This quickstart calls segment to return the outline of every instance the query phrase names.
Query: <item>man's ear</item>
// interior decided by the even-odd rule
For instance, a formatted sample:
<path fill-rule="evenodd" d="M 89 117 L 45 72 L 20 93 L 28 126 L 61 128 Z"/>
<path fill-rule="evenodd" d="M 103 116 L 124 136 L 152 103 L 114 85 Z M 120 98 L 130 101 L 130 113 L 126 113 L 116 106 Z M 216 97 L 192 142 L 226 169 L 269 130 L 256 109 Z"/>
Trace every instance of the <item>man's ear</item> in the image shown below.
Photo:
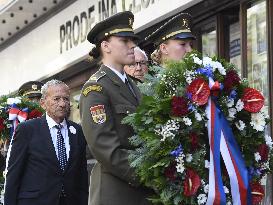
<path fill-rule="evenodd" d="M 110 53 L 111 51 L 110 46 L 108 41 L 102 41 L 101 44 L 101 48 L 104 53 Z"/>
<path fill-rule="evenodd" d="M 40 99 L 40 104 L 43 109 L 46 110 L 45 99 L 43 98 Z"/>
<path fill-rule="evenodd" d="M 163 43 L 161 43 L 159 47 L 159 48 L 161 52 L 162 53 L 166 55 L 168 54 L 168 49 L 167 44 Z"/>

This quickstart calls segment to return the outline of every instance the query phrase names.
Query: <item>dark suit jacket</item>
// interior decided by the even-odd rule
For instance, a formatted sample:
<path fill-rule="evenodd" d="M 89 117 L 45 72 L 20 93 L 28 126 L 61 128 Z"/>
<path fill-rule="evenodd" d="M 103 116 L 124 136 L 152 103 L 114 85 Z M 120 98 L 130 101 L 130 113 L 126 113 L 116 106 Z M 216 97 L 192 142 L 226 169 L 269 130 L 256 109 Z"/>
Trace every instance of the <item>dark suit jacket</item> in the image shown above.
<path fill-rule="evenodd" d="M 81 127 L 77 124 L 71 121 L 67 121 L 68 128 L 72 126 L 76 129 L 76 134 L 71 133 L 69 129 L 68 130 L 69 135 L 70 149 L 69 159 L 65 170 L 63 173 L 60 167 L 45 116 L 28 121 L 18 124 L 12 145 L 8 167 L 8 172 L 6 178 L 6 182 L 4 199 L 5 205 L 58 205 L 61 191 L 63 183 L 67 198 L 66 196 L 67 205 L 87 205 L 88 197 L 88 179 L 87 177 L 85 149 L 86 144 Z"/>
<path fill-rule="evenodd" d="M 83 130 L 88 144 L 94 156 L 99 161 L 94 167 L 91 174 L 89 205 L 145 205 L 150 203 L 146 199 L 148 192 L 144 187 L 137 187 L 137 181 L 136 181 L 133 168 L 129 166 L 128 157 L 128 151 L 136 149 L 129 143 L 128 138 L 134 135 L 133 127 L 121 123 L 122 119 L 130 113 L 135 112 L 140 100 L 140 93 L 138 89 L 131 79 L 128 79 L 131 84 L 135 94 L 136 98 L 121 79 L 111 70 L 107 67 L 102 65 L 98 72 L 93 75 L 87 83 L 83 86 L 80 102 L 80 108 Z"/>

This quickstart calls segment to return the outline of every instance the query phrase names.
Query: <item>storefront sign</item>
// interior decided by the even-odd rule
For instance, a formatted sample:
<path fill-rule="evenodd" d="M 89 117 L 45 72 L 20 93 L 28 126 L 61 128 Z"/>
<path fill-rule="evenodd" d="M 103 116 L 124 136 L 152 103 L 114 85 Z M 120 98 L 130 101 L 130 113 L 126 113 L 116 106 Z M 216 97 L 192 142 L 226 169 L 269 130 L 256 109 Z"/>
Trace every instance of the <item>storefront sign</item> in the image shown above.
<path fill-rule="evenodd" d="M 189 0 L 173 0 L 169 1 L 163 0 L 98 0 L 93 2 L 90 6 L 80 13 L 69 19 L 67 21 L 60 25 L 59 29 L 60 45 L 60 54 L 73 48 L 74 47 L 78 46 L 79 43 L 83 43 L 86 39 L 87 34 L 94 24 L 105 19 L 114 14 L 121 11 L 131 11 L 135 14 L 135 18 L 134 29 L 138 28 L 148 23 L 156 18 L 161 16 L 175 9 L 179 8 L 179 6 L 190 6 L 186 4 L 192 3 L 191 4 L 195 1 Z"/>
<path fill-rule="evenodd" d="M 1 84 L 0 95 L 5 94 L 18 89 L 25 81 L 34 80 L 45 79 L 64 70 L 74 64 L 87 58 L 89 52 L 92 46 L 86 39 L 87 32 L 98 22 L 120 11 L 129 10 L 135 14 L 134 28 L 140 30 L 148 27 L 159 19 L 169 15 L 169 16 L 187 8 L 203 0 L 110 0 L 78 0 L 58 13 L 2 51 L 0 52 L 1 72 Z M 11 73 L 13 77 L 12 82 L 10 79 Z"/>

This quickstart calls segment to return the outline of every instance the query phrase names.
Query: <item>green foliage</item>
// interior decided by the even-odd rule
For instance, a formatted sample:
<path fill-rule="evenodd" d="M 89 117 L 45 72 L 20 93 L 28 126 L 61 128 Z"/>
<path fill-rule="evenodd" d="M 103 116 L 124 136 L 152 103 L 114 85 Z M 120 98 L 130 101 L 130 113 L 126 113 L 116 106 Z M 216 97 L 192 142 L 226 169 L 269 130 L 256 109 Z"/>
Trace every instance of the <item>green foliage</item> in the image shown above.
<path fill-rule="evenodd" d="M 12 123 L 12 122 L 9 118 L 9 111 L 11 107 L 11 102 L 15 102 L 17 108 L 22 111 L 24 109 L 26 109 L 26 112 L 29 114 L 31 113 L 32 115 L 28 115 L 27 119 L 34 117 L 39 117 L 35 115 L 40 115 L 45 112 L 44 111 L 40 105 L 38 103 L 30 101 L 26 98 L 22 97 L 10 96 L 5 95 L 0 97 L 0 138 L 4 140 L 10 138 Z M 35 113 L 31 112 L 34 111 L 35 109 Z"/>
<path fill-rule="evenodd" d="M 143 84 L 139 84 L 139 88 L 143 95 L 142 101 L 136 112 L 124 118 L 123 122 L 132 126 L 137 134 L 129 139 L 131 144 L 138 148 L 130 152 L 129 160 L 132 167 L 134 167 L 138 176 L 143 184 L 155 190 L 155 195 L 150 198 L 153 204 L 176 205 L 186 204 L 189 205 L 198 205 L 197 197 L 203 194 L 207 195 L 204 188 L 208 183 L 208 175 L 209 169 L 205 168 L 205 160 L 209 160 L 209 147 L 207 125 L 206 105 L 199 106 L 192 98 L 189 94 L 188 88 L 195 79 L 199 78 L 203 79 L 205 83 L 209 83 L 210 80 L 217 81 L 222 85 L 216 92 L 210 90 L 210 96 L 227 119 L 229 123 L 244 159 L 247 167 L 257 169 L 265 167 L 261 175 L 253 177 L 253 180 L 259 182 L 264 175 L 272 171 L 273 154 L 272 151 L 272 143 L 265 141 L 264 130 L 258 130 L 253 125 L 254 119 L 263 126 L 263 120 L 266 124 L 270 121 L 262 109 L 257 113 L 251 113 L 239 106 L 240 101 L 248 84 L 246 80 L 242 80 L 236 84 L 231 86 L 232 91 L 236 93 L 235 97 L 231 97 L 231 90 L 226 90 L 222 88 L 227 79 L 226 73 L 236 69 L 233 65 L 222 59 L 216 57 L 203 59 L 200 53 L 195 51 L 185 56 L 184 60 L 179 62 L 169 61 L 163 66 L 166 68 L 155 66 L 151 68 L 153 75 L 150 74 L 145 76 L 146 80 Z M 201 179 L 201 183 L 196 192 L 189 197 L 184 194 L 185 186 L 183 182 L 187 179 L 187 170 L 192 170 Z M 257 153 L 261 144 L 267 144 L 270 148 L 267 162 L 263 162 L 255 159 L 254 153 Z M 187 113 L 176 115 L 173 104 L 174 96 L 178 98 L 183 98 L 187 109 Z M 229 181 L 228 177 L 223 176 L 223 182 L 229 187 Z M 177 156 L 172 153 L 182 147 Z M 236 111 L 233 117 L 230 113 L 233 108 Z M 239 121 L 243 122 L 245 127 L 242 127 Z M 226 198 L 231 199 L 230 193 Z M 254 116 L 261 114 L 260 118 Z M 221 168 L 225 170 L 224 163 Z M 207 72 L 212 72 L 211 77 Z M 270 167 L 265 165 L 270 163 Z M 233 104 L 229 101 L 233 100 Z"/>

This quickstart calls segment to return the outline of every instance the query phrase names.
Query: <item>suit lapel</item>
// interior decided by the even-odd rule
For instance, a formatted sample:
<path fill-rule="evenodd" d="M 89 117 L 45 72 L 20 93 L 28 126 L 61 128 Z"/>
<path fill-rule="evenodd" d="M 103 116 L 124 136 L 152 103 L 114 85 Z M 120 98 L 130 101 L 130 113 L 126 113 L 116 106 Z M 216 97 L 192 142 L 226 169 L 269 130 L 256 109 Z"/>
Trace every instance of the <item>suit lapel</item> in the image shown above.
<path fill-rule="evenodd" d="M 115 85 L 119 87 L 120 93 L 122 96 L 133 104 L 136 105 L 138 104 L 137 100 L 124 82 L 109 68 L 103 65 L 102 64 L 101 68 L 106 74 L 113 82 Z"/>
<path fill-rule="evenodd" d="M 60 169 L 59 161 L 58 160 L 55 149 L 53 144 L 52 139 L 48 125 L 46 119 L 45 115 L 41 117 L 41 131 L 42 139 L 45 139 L 46 145 L 49 151 L 48 153 L 52 156 L 51 157 L 54 161 L 56 165 L 56 167 L 58 167 Z"/>

